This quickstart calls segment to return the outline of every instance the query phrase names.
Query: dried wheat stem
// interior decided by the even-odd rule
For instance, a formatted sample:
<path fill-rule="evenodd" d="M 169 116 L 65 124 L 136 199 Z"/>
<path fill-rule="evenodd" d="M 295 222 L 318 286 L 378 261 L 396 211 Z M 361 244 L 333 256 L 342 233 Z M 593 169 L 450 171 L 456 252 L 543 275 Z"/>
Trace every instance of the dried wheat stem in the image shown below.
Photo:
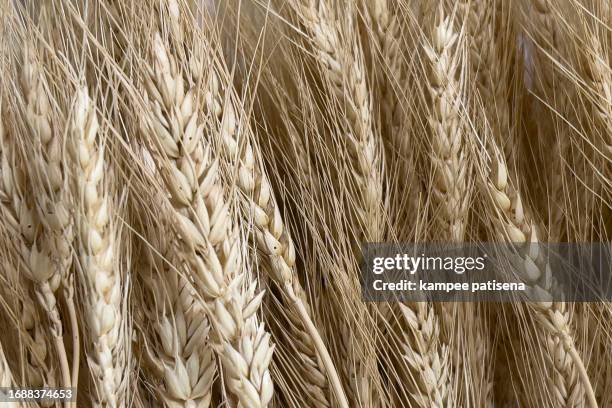
<path fill-rule="evenodd" d="M 238 123 L 239 104 L 236 96 L 231 89 L 225 89 L 225 99 L 221 98 L 221 79 L 225 68 L 219 63 L 215 62 L 209 80 L 206 98 L 208 110 L 220 120 L 219 134 L 223 149 L 224 157 L 238 173 L 237 183 L 244 196 L 246 207 L 252 215 L 255 226 L 255 234 L 261 250 L 269 257 L 270 263 L 269 271 L 271 276 L 279 285 L 291 303 L 286 313 L 292 323 L 292 327 L 304 331 L 295 337 L 300 344 L 298 348 L 303 351 L 306 362 L 304 369 L 305 379 L 313 386 L 321 389 L 318 395 L 326 395 L 323 390 L 326 386 L 325 376 L 321 373 L 317 357 L 320 358 L 341 407 L 349 406 L 334 364 L 308 312 L 309 306 L 295 270 L 295 251 L 292 240 L 285 226 L 279 209 L 275 201 L 270 183 L 264 172 L 260 158 L 254 151 L 251 145 L 252 136 L 248 125 Z"/>
<path fill-rule="evenodd" d="M 540 260 L 536 252 L 528 249 L 524 257 L 525 269 L 531 272 L 529 277 L 524 277 L 527 284 L 536 288 L 552 300 L 530 303 L 546 339 L 545 349 L 548 359 L 553 366 L 552 386 L 555 391 L 554 397 L 561 406 L 581 406 L 585 394 L 591 407 L 597 407 L 594 393 L 583 362 L 576 349 L 570 322 L 570 316 L 565 303 L 553 301 L 546 282 L 550 280 L 550 268 Z M 497 158 L 488 180 L 488 189 L 494 203 L 497 216 L 496 221 L 502 239 L 507 242 L 529 246 L 539 244 L 539 240 L 536 227 L 524 210 L 520 194 L 511 188 L 508 181 L 508 170 L 503 159 Z"/>
<path fill-rule="evenodd" d="M 243 265 L 238 230 L 233 224 L 218 173 L 218 165 L 210 146 L 203 143 L 203 118 L 199 115 L 198 98 L 195 89 L 187 89 L 189 85 L 158 34 L 154 41 L 154 58 L 153 75 L 146 88 L 157 91 L 151 93 L 151 112 L 156 112 L 148 118 L 151 134 L 156 135 L 163 154 L 170 162 L 170 170 L 164 174 L 164 180 L 171 193 L 174 213 L 181 235 L 181 255 L 190 268 L 191 275 L 207 306 L 214 331 L 213 341 L 215 350 L 222 359 L 228 388 L 241 405 L 247 407 L 266 407 L 273 397 L 273 385 L 268 367 L 275 347 L 270 346 L 270 336 L 256 317 L 264 292 L 255 295 L 256 281 L 246 281 L 246 274 Z M 160 157 L 160 169 L 167 164 Z"/>
<path fill-rule="evenodd" d="M 321 0 L 307 0 L 303 2 L 292 0 L 293 5 L 301 21 L 310 33 L 310 39 L 315 49 L 315 54 L 336 94 L 345 107 L 350 129 L 346 134 L 347 145 L 354 169 L 350 175 L 355 178 L 355 193 L 359 199 L 356 210 L 357 220 L 362 240 L 373 241 L 382 239 L 383 228 L 382 211 L 382 152 L 379 146 L 380 142 L 373 130 L 371 114 L 371 97 L 365 77 L 366 73 L 363 54 L 355 34 L 356 26 L 353 21 L 352 12 L 349 7 L 346 24 L 335 18 L 331 9 L 333 5 Z M 345 24 L 347 29 L 341 29 Z"/>
<path fill-rule="evenodd" d="M 126 342 L 126 323 L 123 313 L 124 290 L 118 264 L 118 239 L 112 216 L 114 210 L 108 189 L 108 179 L 104 174 L 108 170 L 103 143 L 98 134 L 99 127 L 94 102 L 90 99 L 86 87 L 78 89 L 70 126 L 70 133 L 74 150 L 76 190 L 78 194 L 77 212 L 78 216 L 79 256 L 83 284 L 85 289 L 84 302 L 84 311 L 92 348 L 88 351 L 89 357 L 88 361 L 94 382 L 96 406 L 117 407 L 126 404 L 127 381 Z"/>
<path fill-rule="evenodd" d="M 433 196 L 438 208 L 438 221 L 444 237 L 455 242 L 463 240 L 466 226 L 467 208 L 470 197 L 467 181 L 468 166 L 465 145 L 464 125 L 461 118 L 462 88 L 460 81 L 456 78 L 461 59 L 457 57 L 461 51 L 462 38 L 453 29 L 451 17 L 446 17 L 433 29 L 431 42 L 425 45 L 425 52 L 430 64 L 428 91 L 431 98 L 431 108 L 428 120 L 432 136 L 432 159 L 434 167 Z"/>

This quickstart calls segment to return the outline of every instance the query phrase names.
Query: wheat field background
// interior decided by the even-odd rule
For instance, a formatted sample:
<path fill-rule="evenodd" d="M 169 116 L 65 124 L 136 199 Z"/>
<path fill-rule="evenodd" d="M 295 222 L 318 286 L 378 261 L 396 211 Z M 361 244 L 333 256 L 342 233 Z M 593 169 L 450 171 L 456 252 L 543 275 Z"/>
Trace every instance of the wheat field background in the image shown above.
<path fill-rule="evenodd" d="M 366 242 L 536 243 L 543 242 L 608 242 L 612 227 L 612 3 L 601 0 L 0 0 L 0 388 L 73 388 L 75 401 L 0 402 L 0 407 L 365 407 L 612 407 L 612 309 L 607 302 L 573 303 L 554 301 L 503 303 L 363 302 L 360 284 L 361 245 Z M 526 258 L 534 271 L 528 284 L 545 287 L 546 270 L 535 256 Z"/>

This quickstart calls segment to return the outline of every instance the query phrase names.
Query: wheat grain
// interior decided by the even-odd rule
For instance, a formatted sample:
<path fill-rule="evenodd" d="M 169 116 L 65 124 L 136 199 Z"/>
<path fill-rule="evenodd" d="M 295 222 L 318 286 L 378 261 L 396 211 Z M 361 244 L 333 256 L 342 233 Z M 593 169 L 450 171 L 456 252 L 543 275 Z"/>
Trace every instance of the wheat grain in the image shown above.
<path fill-rule="evenodd" d="M 124 289 L 118 263 L 118 240 L 114 218 L 115 209 L 109 195 L 108 166 L 102 134 L 99 134 L 99 125 L 94 103 L 90 98 L 86 87 L 81 87 L 77 92 L 70 130 L 74 152 L 76 188 L 78 195 L 78 216 L 79 256 L 83 285 L 85 289 L 84 298 L 85 313 L 91 346 L 88 360 L 95 384 L 96 395 L 95 402 L 96 406 L 118 407 L 126 404 L 127 378 L 127 355 L 130 346 L 126 341 L 126 321 L 123 314 Z"/>
<path fill-rule="evenodd" d="M 243 406 L 266 407 L 273 396 L 273 386 L 268 368 L 273 350 L 269 343 L 270 336 L 257 321 L 256 313 L 264 293 L 255 296 L 256 282 L 247 282 L 242 264 L 237 229 L 232 224 L 217 172 L 218 164 L 212 159 L 210 147 L 202 143 L 203 125 L 198 113 L 198 98 L 193 88 L 184 92 L 183 78 L 172 55 L 169 54 L 159 35 L 154 40 L 154 75 L 146 88 L 158 90 L 152 94 L 160 97 L 153 101 L 152 112 L 164 115 L 165 122 L 161 122 L 159 116 L 152 115 L 149 119 L 152 133 L 156 135 L 166 157 L 172 158 L 171 170 L 165 175 L 165 182 L 172 194 L 173 204 L 183 243 L 182 255 L 191 268 L 191 274 L 210 311 L 210 319 L 215 330 L 215 349 L 223 360 L 229 389 Z M 168 134 L 172 139 L 166 144 L 161 138 Z M 164 123 L 178 123 L 177 127 L 164 127 Z M 159 134 L 161 128 L 167 133 Z M 171 96 L 165 100 L 162 95 Z M 174 145 L 181 147 L 174 151 Z"/>

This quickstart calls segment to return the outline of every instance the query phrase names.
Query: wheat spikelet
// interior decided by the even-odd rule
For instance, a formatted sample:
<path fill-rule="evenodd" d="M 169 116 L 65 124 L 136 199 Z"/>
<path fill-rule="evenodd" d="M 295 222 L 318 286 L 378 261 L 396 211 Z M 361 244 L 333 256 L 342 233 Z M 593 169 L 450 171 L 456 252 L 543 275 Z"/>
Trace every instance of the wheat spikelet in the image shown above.
<path fill-rule="evenodd" d="M 171 169 L 163 178 L 172 194 L 172 202 L 184 245 L 181 252 L 210 312 L 210 319 L 214 329 L 215 349 L 223 361 L 229 389 L 243 406 L 266 407 L 273 395 L 273 386 L 268 368 L 273 350 L 269 343 L 270 336 L 257 321 L 256 313 L 263 297 L 263 292 L 255 296 L 256 282 L 245 282 L 246 278 L 242 264 L 237 230 L 232 224 L 217 173 L 218 166 L 216 160 L 212 160 L 210 147 L 202 143 L 203 125 L 198 115 L 197 98 L 192 89 L 184 91 L 183 79 L 172 56 L 168 52 L 158 34 L 153 44 L 155 56 L 154 76 L 146 88 L 157 90 L 158 99 L 154 100 L 151 111 L 164 115 L 165 122 L 161 122 L 159 116 L 152 115 L 149 121 L 152 131 L 156 134 L 166 156 L 172 160 Z M 164 123 L 179 125 L 165 128 Z M 165 142 L 162 138 L 169 135 L 171 139 Z M 159 129 L 163 129 L 167 132 L 159 134 Z M 162 95 L 170 95 L 167 100 Z"/>
<path fill-rule="evenodd" d="M 35 144 L 40 150 L 36 175 L 41 178 L 39 186 L 41 190 L 38 197 L 37 207 L 41 221 L 48 231 L 50 236 L 46 237 L 53 262 L 66 290 L 72 290 L 70 280 L 69 272 L 71 261 L 70 246 L 72 242 L 72 228 L 69 210 L 66 203 L 68 202 L 65 184 L 65 171 L 62 161 L 62 135 L 51 122 L 50 104 L 48 91 L 45 87 L 43 70 L 33 51 L 33 46 L 29 45 L 25 50 L 22 74 L 22 84 L 26 105 L 26 118 Z"/>
<path fill-rule="evenodd" d="M 554 391 L 553 399 L 561 406 L 583 406 L 585 396 L 593 408 L 597 406 L 592 388 L 581 359 L 576 349 L 570 323 L 571 319 L 565 303 L 553 301 L 549 293 L 550 288 L 545 282 L 550 279 L 550 271 L 547 264 L 543 265 L 536 251 L 527 250 L 524 260 L 526 270 L 531 271 L 531 276 L 526 283 L 538 287 L 544 295 L 548 293 L 551 300 L 530 303 L 545 339 L 546 356 L 553 367 L 551 385 Z M 497 213 L 496 223 L 502 239 L 508 242 L 530 246 L 537 245 L 539 241 L 536 227 L 524 209 L 520 194 L 512 189 L 508 181 L 508 170 L 503 159 L 497 157 L 487 185 Z"/>
<path fill-rule="evenodd" d="M 83 87 L 77 90 L 75 105 L 70 129 L 74 150 L 76 189 L 78 193 L 78 214 L 79 258 L 85 292 L 84 301 L 86 320 L 90 335 L 91 347 L 89 351 L 89 364 L 95 384 L 96 395 L 95 406 L 117 407 L 126 404 L 127 370 L 126 354 L 130 350 L 125 338 L 127 328 L 123 313 L 124 290 L 118 262 L 118 238 L 115 225 L 113 204 L 108 192 L 108 178 L 104 175 L 108 168 L 103 142 L 98 137 L 99 124 L 93 101 L 89 97 L 87 89 Z"/>

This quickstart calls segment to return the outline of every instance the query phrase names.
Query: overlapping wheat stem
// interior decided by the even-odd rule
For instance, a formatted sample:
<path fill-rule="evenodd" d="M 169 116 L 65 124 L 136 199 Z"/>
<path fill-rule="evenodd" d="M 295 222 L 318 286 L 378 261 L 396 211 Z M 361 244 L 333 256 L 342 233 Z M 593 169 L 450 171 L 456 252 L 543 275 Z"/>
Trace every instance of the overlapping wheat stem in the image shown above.
<path fill-rule="evenodd" d="M 152 326 L 160 343 L 156 346 L 149 346 L 147 355 L 154 368 L 153 375 L 164 384 L 156 390 L 168 407 L 209 407 L 211 403 L 213 382 L 216 375 L 216 365 L 214 353 L 210 343 L 210 325 L 205 313 L 195 295 L 192 283 L 170 266 L 177 261 L 176 254 L 180 248 L 165 242 L 155 245 L 155 250 L 160 252 L 150 256 L 149 262 L 162 276 L 151 275 L 144 282 L 152 291 L 154 298 L 154 315 L 149 317 L 157 323 Z"/>
<path fill-rule="evenodd" d="M 173 56 L 169 53 L 160 36 L 156 35 L 153 46 L 154 57 L 153 72 L 147 87 L 151 92 L 151 114 L 148 121 L 152 133 L 156 136 L 164 155 L 170 162 L 170 169 L 164 175 L 164 180 L 171 193 L 174 213 L 181 237 L 181 255 L 190 268 L 190 273 L 207 307 L 214 330 L 213 340 L 216 351 L 222 359 L 227 386 L 237 401 L 244 407 L 266 407 L 273 397 L 273 385 L 268 367 L 272 357 L 273 348 L 270 344 L 270 336 L 256 317 L 264 292 L 255 295 L 256 283 L 247 279 L 242 259 L 238 230 L 233 224 L 218 173 L 218 164 L 209 145 L 203 143 L 203 125 L 196 88 L 189 88 Z M 160 166 L 165 166 L 162 159 Z"/>
<path fill-rule="evenodd" d="M 334 91 L 346 110 L 349 128 L 346 133 L 346 141 L 353 168 L 351 176 L 354 180 L 354 192 L 359 199 L 356 210 L 356 218 L 362 240 L 376 241 L 382 238 L 383 229 L 382 176 L 382 152 L 379 140 L 373 130 L 371 111 L 371 95 L 368 88 L 363 53 L 355 36 L 356 25 L 350 7 L 346 15 L 346 21 L 339 21 L 332 12 L 333 4 L 318 0 L 292 0 L 291 3 L 310 35 L 309 39 L 313 45 L 315 54 Z M 346 30 L 339 29 L 346 24 Z"/>
<path fill-rule="evenodd" d="M 240 120 L 238 114 L 242 116 L 241 107 L 233 90 L 221 82 L 226 76 L 224 67 L 219 60 L 214 59 L 208 80 L 206 99 L 207 108 L 218 120 L 218 130 L 225 160 L 237 171 L 237 185 L 243 193 L 244 205 L 252 218 L 255 228 L 255 236 L 258 242 L 258 247 L 269 259 L 269 275 L 280 286 L 289 303 L 286 313 L 291 322 L 291 328 L 297 331 L 295 337 L 304 364 L 302 373 L 309 384 L 317 389 L 315 395 L 324 396 L 329 382 L 341 406 L 348 406 L 344 392 L 331 357 L 310 315 L 310 308 L 295 269 L 295 249 L 289 232 L 285 225 L 279 209 L 276 203 L 271 186 L 258 153 L 254 151 L 251 143 L 253 139 L 249 125 Z M 324 367 L 327 377 L 321 372 L 320 363 Z M 326 406 L 327 402 L 319 401 Z"/>
<path fill-rule="evenodd" d="M 118 262 L 118 239 L 114 222 L 114 207 L 109 194 L 108 179 L 105 175 L 108 169 L 103 138 L 99 131 L 99 126 L 95 106 L 84 86 L 77 91 L 75 104 L 70 123 L 70 134 L 75 164 L 74 175 L 78 197 L 76 210 L 78 223 L 77 228 L 80 265 L 84 290 L 84 309 L 89 336 L 88 361 L 94 382 L 96 406 L 113 407 L 123 406 L 126 402 L 127 382 L 127 355 L 130 346 L 126 341 L 126 321 L 123 315 L 123 301 L 125 291 Z"/>
<path fill-rule="evenodd" d="M 495 223 L 503 241 L 525 247 L 522 255 L 525 269 L 529 276 L 522 276 L 526 284 L 536 289 L 538 294 L 544 300 L 528 303 L 534 312 L 545 339 L 546 358 L 551 365 L 551 385 L 554 391 L 552 397 L 556 403 L 564 407 L 584 406 L 585 395 L 590 407 L 597 407 L 595 396 L 583 362 L 577 351 L 571 326 L 570 314 L 564 302 L 554 301 L 550 290 L 551 272 L 546 260 L 542 259 L 536 248 L 540 241 L 536 226 L 524 209 L 520 193 L 512 188 L 509 183 L 508 169 L 504 160 L 497 155 L 494 161 L 487 185 L 489 194 L 495 207 L 496 219 Z"/>

